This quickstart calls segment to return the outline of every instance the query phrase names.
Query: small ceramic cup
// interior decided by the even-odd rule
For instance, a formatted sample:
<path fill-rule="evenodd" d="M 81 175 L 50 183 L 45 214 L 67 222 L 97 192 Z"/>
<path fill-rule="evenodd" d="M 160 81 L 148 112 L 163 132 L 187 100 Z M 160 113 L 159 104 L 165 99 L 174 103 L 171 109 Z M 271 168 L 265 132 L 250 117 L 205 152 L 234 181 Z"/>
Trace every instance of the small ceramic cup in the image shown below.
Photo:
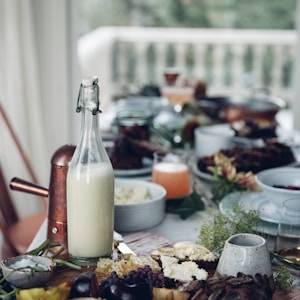
<path fill-rule="evenodd" d="M 266 245 L 266 240 L 259 235 L 242 233 L 231 236 L 226 242 L 217 266 L 216 272 L 220 275 L 236 276 L 240 272 L 249 275 L 254 276 L 258 273 L 262 275 L 272 276 L 271 262 L 269 252 Z"/>

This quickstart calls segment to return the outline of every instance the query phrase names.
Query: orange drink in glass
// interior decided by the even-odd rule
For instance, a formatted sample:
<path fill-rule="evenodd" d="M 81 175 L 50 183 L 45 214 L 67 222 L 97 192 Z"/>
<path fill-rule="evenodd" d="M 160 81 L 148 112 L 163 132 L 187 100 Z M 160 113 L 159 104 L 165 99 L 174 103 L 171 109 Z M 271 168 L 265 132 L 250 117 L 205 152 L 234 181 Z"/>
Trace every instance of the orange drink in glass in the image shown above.
<path fill-rule="evenodd" d="M 173 161 L 166 158 L 155 155 L 153 168 L 152 171 L 152 181 L 163 186 L 167 190 L 166 199 L 173 199 L 182 197 L 190 194 L 190 183 L 189 172 L 187 164 L 181 161 Z"/>

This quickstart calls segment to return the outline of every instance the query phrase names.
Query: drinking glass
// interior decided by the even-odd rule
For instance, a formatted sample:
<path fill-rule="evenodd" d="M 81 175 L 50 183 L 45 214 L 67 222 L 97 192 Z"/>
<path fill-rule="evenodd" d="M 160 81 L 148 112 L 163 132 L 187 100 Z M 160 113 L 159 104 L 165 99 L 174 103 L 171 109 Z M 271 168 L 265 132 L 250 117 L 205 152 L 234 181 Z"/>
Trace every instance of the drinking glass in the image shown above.
<path fill-rule="evenodd" d="M 154 159 L 152 173 L 152 181 L 163 186 L 167 190 L 166 199 L 174 199 L 186 196 L 190 194 L 190 184 L 189 169 L 187 163 L 187 156 L 183 154 L 181 155 L 170 153 L 163 155 L 159 153 L 154 153 Z"/>
<path fill-rule="evenodd" d="M 300 262 L 300 198 L 292 198 L 284 201 L 281 216 L 278 227 L 278 231 L 276 239 L 275 249 L 277 253 L 290 259 L 295 261 Z"/>
<path fill-rule="evenodd" d="M 193 86 L 189 86 L 177 77 L 181 76 L 180 75 L 180 70 L 175 67 L 167 67 L 164 71 L 165 84 L 161 86 L 161 90 L 162 96 L 166 98 L 171 105 L 173 105 L 174 109 L 176 113 L 180 113 L 184 104 L 191 102 L 193 98 L 194 88 Z"/>
<path fill-rule="evenodd" d="M 174 106 L 174 110 L 178 113 L 180 113 L 184 104 L 192 102 L 194 90 L 194 87 L 190 86 L 163 86 L 161 89 L 162 94 L 168 101 L 168 102 Z"/>
<path fill-rule="evenodd" d="M 178 68 L 174 67 L 166 67 L 164 71 L 164 76 L 166 84 L 170 86 L 173 85 L 175 85 L 178 78 L 180 74 L 180 70 Z"/>

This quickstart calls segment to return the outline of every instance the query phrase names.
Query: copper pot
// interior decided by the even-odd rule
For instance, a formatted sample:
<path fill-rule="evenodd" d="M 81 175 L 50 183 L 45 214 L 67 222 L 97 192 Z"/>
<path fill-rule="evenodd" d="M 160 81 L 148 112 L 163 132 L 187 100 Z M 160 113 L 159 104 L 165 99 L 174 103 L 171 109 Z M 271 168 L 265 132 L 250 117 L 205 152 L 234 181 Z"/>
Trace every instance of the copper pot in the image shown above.
<path fill-rule="evenodd" d="M 284 100 L 278 97 L 272 96 L 267 93 L 252 92 L 249 96 L 236 95 L 226 96 L 210 96 L 204 97 L 200 99 L 196 99 L 196 102 L 200 108 L 210 116 L 215 119 L 230 123 L 239 120 L 248 119 L 263 119 L 271 121 L 274 121 L 276 115 L 278 111 L 286 107 L 286 104 Z"/>
<path fill-rule="evenodd" d="M 61 253 L 60 257 L 66 258 L 68 253 L 67 234 L 67 219 L 66 186 L 66 181 L 69 165 L 76 147 L 73 145 L 65 145 L 56 150 L 56 151 L 53 155 L 51 161 L 51 168 L 49 189 L 40 186 L 15 177 L 11 180 L 10 185 L 11 189 L 42 196 L 43 197 L 48 197 L 49 202 L 48 207 L 48 220 L 47 239 L 54 243 L 58 243 L 63 246 L 65 250 Z"/>

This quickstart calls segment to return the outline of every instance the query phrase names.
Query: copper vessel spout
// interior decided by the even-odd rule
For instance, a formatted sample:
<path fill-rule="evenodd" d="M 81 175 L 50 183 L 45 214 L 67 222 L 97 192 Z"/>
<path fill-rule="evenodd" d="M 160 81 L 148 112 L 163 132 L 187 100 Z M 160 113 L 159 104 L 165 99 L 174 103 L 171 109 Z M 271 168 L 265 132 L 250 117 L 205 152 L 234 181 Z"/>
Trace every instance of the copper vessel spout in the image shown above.
<path fill-rule="evenodd" d="M 10 188 L 13 190 L 15 190 L 27 193 L 38 195 L 44 197 L 48 197 L 48 189 L 32 183 L 16 177 L 14 177 L 10 182 Z"/>

